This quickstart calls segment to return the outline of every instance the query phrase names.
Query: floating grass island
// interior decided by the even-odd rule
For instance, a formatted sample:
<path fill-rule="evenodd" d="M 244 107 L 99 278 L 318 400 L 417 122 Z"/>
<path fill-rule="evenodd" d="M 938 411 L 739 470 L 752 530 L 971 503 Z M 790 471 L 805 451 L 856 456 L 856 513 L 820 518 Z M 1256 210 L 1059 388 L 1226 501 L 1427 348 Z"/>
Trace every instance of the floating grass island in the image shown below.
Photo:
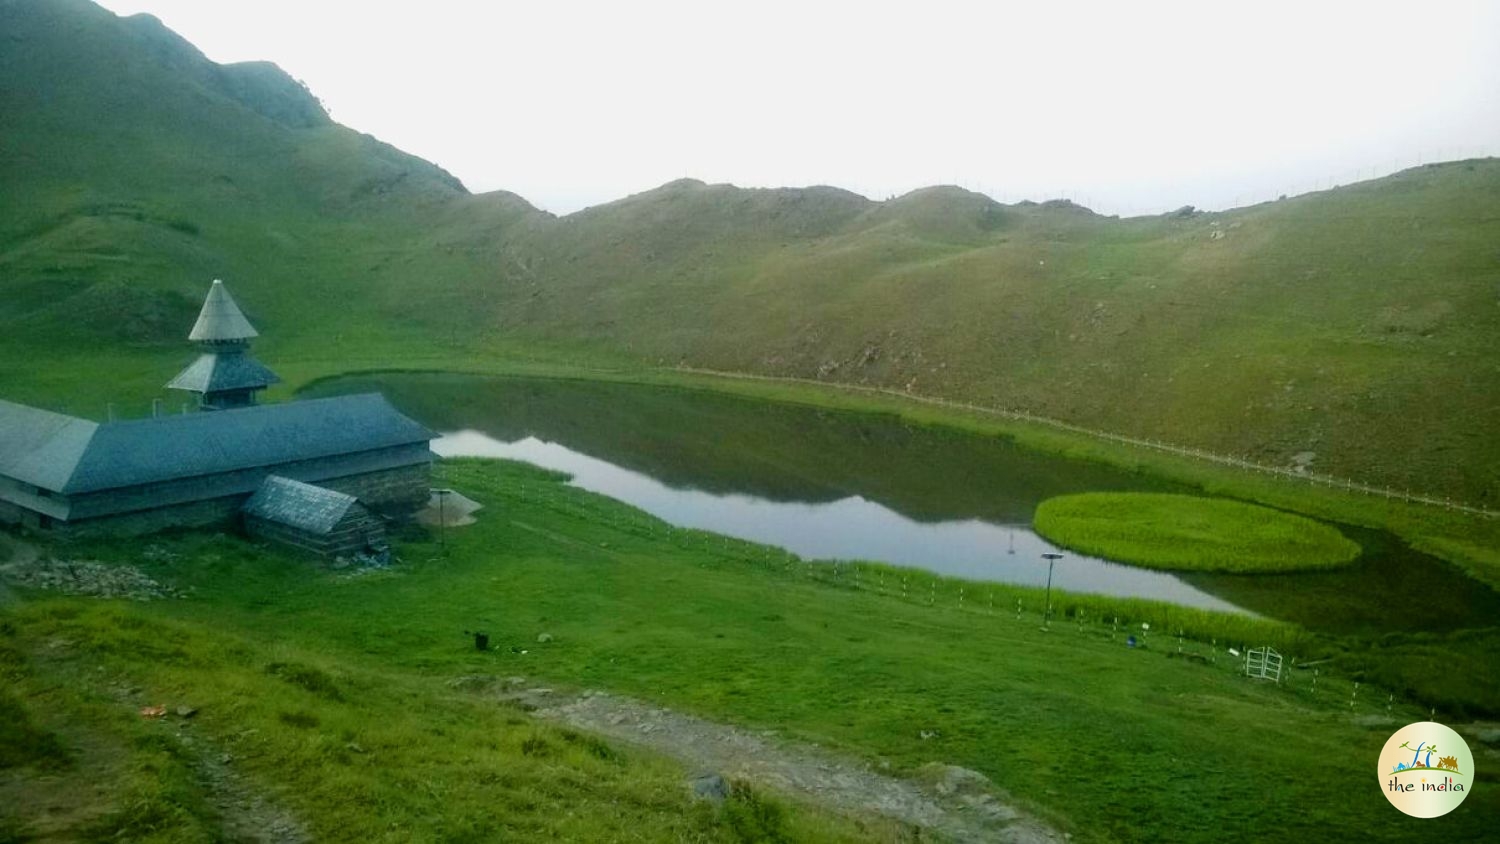
<path fill-rule="evenodd" d="M 1355 560 L 1361 547 L 1341 534 L 1336 528 L 1290 513 L 1236 501 L 1185 495 L 1145 493 L 1087 493 L 1055 497 L 1040 504 L 1034 518 L 1034 530 L 1049 541 L 1077 552 L 1129 564 L 1159 569 L 1243 573 L 1281 572 L 1336 567 Z"/>

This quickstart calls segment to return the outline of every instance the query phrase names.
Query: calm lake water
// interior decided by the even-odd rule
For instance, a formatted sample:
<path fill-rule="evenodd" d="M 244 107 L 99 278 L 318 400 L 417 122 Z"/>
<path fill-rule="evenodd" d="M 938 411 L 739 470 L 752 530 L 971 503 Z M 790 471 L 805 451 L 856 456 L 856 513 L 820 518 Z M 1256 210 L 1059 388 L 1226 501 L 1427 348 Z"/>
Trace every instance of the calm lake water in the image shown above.
<path fill-rule="evenodd" d="M 319 385 L 311 395 L 381 390 L 399 407 L 445 435 L 433 445 L 439 455 L 511 458 L 570 473 L 574 485 L 624 501 L 676 525 L 703 529 L 785 548 L 805 558 L 874 560 L 972 579 L 1043 586 L 1048 574 L 1041 553 L 1058 550 L 1030 531 L 1030 521 L 1038 502 L 1059 494 L 1106 490 L 1194 491 L 1101 465 L 1040 455 L 999 439 L 907 424 L 893 416 L 839 412 L 680 389 L 588 382 L 421 374 L 349 378 Z M 1366 550 L 1355 564 L 1335 571 L 1277 575 L 1174 575 L 1066 553 L 1054 568 L 1053 587 L 1070 591 L 1150 598 L 1203 608 L 1253 612 L 1337 632 L 1456 628 L 1489 624 L 1500 610 L 1500 597 L 1440 560 L 1413 551 L 1386 534 L 1339 526 Z M 1445 609 L 1443 614 L 1405 612 L 1413 595 Z"/>
<path fill-rule="evenodd" d="M 1052 551 L 1066 555 L 1053 569 L 1052 584 L 1057 589 L 1166 600 L 1197 607 L 1233 611 L 1240 609 L 1165 573 L 1143 570 L 1062 551 L 1039 537 L 1025 525 L 1004 525 L 973 519 L 921 522 L 857 495 L 826 502 L 777 501 L 746 494 L 720 494 L 670 486 L 650 476 L 533 436 L 508 443 L 472 429 L 443 435 L 432 447 L 441 456 L 472 456 L 514 459 L 569 473 L 575 486 L 622 500 L 675 525 L 705 530 L 781 547 L 809 560 L 871 560 L 924 569 L 950 576 L 1038 586 L 1046 585 L 1048 566 L 1040 554 Z"/>

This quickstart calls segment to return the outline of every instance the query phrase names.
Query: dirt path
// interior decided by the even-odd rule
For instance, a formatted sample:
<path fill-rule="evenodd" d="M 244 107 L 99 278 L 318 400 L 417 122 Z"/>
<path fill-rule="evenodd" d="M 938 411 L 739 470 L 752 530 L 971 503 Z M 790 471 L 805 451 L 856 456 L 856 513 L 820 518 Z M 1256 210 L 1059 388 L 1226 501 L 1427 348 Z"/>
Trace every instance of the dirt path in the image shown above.
<path fill-rule="evenodd" d="M 219 823 L 219 840 L 232 844 L 304 844 L 313 840 L 295 816 L 245 775 L 237 771 L 236 760 L 223 743 L 195 729 L 194 710 L 169 702 L 156 701 L 154 705 L 165 705 L 169 713 L 156 722 L 161 735 L 175 742 L 180 748 L 207 800 L 215 808 Z M 117 680 L 106 693 L 134 710 L 153 703 L 138 688 L 123 680 Z"/>
<path fill-rule="evenodd" d="M 257 844 L 304 844 L 313 840 L 295 817 L 255 787 L 233 768 L 233 757 L 210 744 L 179 734 L 179 741 L 196 751 L 195 770 L 221 820 L 220 832 L 225 842 L 253 842 Z"/>
<path fill-rule="evenodd" d="M 523 678 L 511 678 L 493 685 L 500 698 L 525 704 L 535 716 L 647 748 L 678 759 L 691 771 L 719 774 L 727 779 L 740 779 L 848 814 L 874 813 L 905 822 L 954 841 L 1061 842 L 1068 838 L 1010 805 L 1004 794 L 981 774 L 960 767 L 935 764 L 924 767 L 916 780 L 881 774 L 861 762 L 813 746 L 794 744 L 761 734 L 656 707 L 632 699 L 599 692 L 563 696 L 545 688 L 527 688 Z M 462 678 L 472 686 L 481 678 Z"/>
<path fill-rule="evenodd" d="M 296 817 L 239 770 L 231 751 L 234 739 L 222 740 L 213 738 L 196 728 L 196 710 L 181 701 L 167 701 L 148 699 L 142 689 L 123 677 L 116 677 L 101 691 L 136 712 L 149 705 L 166 707 L 167 713 L 154 723 L 161 735 L 179 746 L 207 800 L 215 808 L 219 823 L 219 840 L 232 844 L 305 844 L 312 840 Z"/>
<path fill-rule="evenodd" d="M 142 712 L 143 707 L 165 705 L 166 713 L 150 722 L 153 732 L 176 745 L 205 799 L 214 809 L 215 838 L 228 844 L 305 844 L 313 839 L 295 815 L 279 803 L 278 797 L 241 771 L 232 752 L 238 737 L 214 738 L 198 728 L 195 709 L 183 703 L 152 699 L 127 676 L 104 674 L 104 668 L 78 662 L 83 650 L 76 641 L 54 636 L 28 657 L 43 675 L 74 686 L 81 697 L 108 700 L 132 713 Z M 76 763 L 60 771 L 19 768 L 0 770 L 0 807 L 19 806 L 18 819 L 27 833 L 38 841 L 75 841 L 122 810 L 130 796 L 121 789 L 122 771 L 137 763 L 131 738 L 85 719 L 72 719 L 66 705 L 39 713 L 44 726 L 62 736 Z M 9 564 L 25 566 L 36 559 L 34 547 L 28 557 L 24 548 Z"/>

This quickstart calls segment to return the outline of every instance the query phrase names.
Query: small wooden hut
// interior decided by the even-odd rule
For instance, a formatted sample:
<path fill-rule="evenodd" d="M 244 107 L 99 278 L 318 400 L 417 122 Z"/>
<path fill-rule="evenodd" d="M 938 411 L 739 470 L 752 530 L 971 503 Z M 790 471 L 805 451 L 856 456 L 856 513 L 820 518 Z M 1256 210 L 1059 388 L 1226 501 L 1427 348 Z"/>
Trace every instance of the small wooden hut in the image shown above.
<path fill-rule="evenodd" d="M 348 555 L 367 550 L 385 548 L 384 524 L 353 496 L 283 477 L 268 476 L 242 508 L 246 531 L 253 537 L 283 543 L 326 556 Z"/>

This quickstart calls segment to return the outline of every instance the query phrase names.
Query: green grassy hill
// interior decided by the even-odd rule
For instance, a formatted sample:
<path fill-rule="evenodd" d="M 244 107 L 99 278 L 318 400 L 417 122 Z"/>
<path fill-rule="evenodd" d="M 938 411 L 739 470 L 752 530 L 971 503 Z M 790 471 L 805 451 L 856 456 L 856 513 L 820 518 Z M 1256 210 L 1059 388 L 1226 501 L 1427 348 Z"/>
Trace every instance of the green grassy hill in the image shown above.
<path fill-rule="evenodd" d="M 247 308 L 267 327 L 285 325 L 294 335 L 315 325 L 338 331 L 340 309 L 329 307 L 333 296 L 364 285 L 370 264 L 403 233 L 416 229 L 424 208 L 466 193 L 458 181 L 438 168 L 330 121 L 315 97 L 277 68 L 264 63 L 218 66 L 148 15 L 121 19 L 83 0 L 31 1 L 0 4 L 0 110 L 8 116 L 0 133 L 0 175 L 8 200 L 0 206 L 0 325 L 8 338 L 23 344 L 44 338 L 55 355 L 93 357 L 104 347 L 181 347 L 183 319 L 191 320 L 209 277 L 243 280 Z M 5 356 L 1 365 L 11 374 L 15 359 Z"/>
<path fill-rule="evenodd" d="M 1117 220 L 1065 205 L 1005 207 L 956 189 L 929 189 L 854 213 L 846 204 L 818 216 L 839 225 L 815 229 L 800 217 L 806 205 L 827 206 L 822 190 L 762 192 L 681 183 L 556 222 L 508 250 L 531 250 L 540 278 L 528 287 L 499 282 L 505 330 L 562 339 L 586 337 L 652 361 L 875 384 L 1039 413 L 1098 428 L 1170 440 L 1286 465 L 1298 452 L 1314 452 L 1313 468 L 1381 483 L 1442 490 L 1491 503 L 1500 490 L 1492 432 L 1500 400 L 1500 361 L 1488 340 L 1499 326 L 1500 163 L 1485 161 L 1422 169 L 1351 188 L 1220 214 Z M 641 220 L 660 221 L 644 239 Z M 747 221 L 745 209 L 769 208 Z"/>
<path fill-rule="evenodd" d="M 517 354 L 651 366 L 678 364 L 878 385 L 1042 414 L 1080 424 L 1284 464 L 1309 451 L 1313 470 L 1495 506 L 1500 502 L 1500 359 L 1493 342 L 1500 325 L 1500 161 L 1432 165 L 1363 184 L 1242 209 L 1119 220 L 1064 203 L 1002 205 L 954 187 L 934 187 L 880 203 L 834 188 L 751 190 L 686 180 L 558 219 L 507 193 L 472 195 L 441 169 L 331 122 L 312 95 L 270 64 L 216 66 L 150 17 L 118 18 L 81 0 L 0 4 L 0 181 L 8 198 L 0 209 L 0 393 L 97 416 L 111 399 L 142 406 L 191 354 L 181 339 L 209 278 L 225 277 L 264 335 L 263 358 L 295 379 L 342 368 L 463 362 L 474 369 Z"/>

